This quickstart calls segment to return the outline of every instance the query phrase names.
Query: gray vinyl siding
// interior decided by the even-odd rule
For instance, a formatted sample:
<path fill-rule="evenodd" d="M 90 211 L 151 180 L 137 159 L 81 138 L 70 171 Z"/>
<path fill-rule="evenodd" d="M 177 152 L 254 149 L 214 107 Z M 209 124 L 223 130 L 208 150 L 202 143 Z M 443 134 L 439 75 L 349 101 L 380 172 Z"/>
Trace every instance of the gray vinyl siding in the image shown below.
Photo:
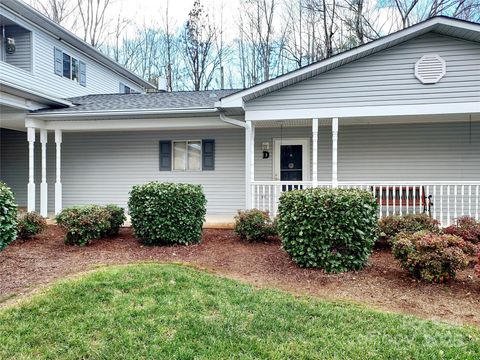
<path fill-rule="evenodd" d="M 480 44 L 433 33 L 429 33 L 399 45 L 364 58 L 299 83 L 286 87 L 246 103 L 246 110 L 286 110 L 290 109 L 340 107 L 353 107 L 383 105 L 410 105 L 444 103 L 473 102 L 480 102 Z M 437 84 L 425 85 L 419 82 L 414 75 L 414 65 L 424 54 L 437 53 L 446 61 L 447 73 Z"/>
<path fill-rule="evenodd" d="M 480 181 L 480 122 L 460 122 L 458 123 L 439 123 L 380 125 L 340 125 L 338 139 L 338 181 L 462 181 Z M 269 142 L 273 148 L 273 139 L 281 137 L 280 128 L 268 129 L 256 129 L 255 162 L 255 180 L 271 181 L 273 177 L 273 163 L 274 155 L 271 149 L 270 159 L 262 159 L 262 142 Z M 318 181 L 331 181 L 331 129 L 327 126 L 320 126 L 318 137 Z M 301 128 L 283 128 L 283 138 L 308 138 L 311 142 L 311 129 L 307 127 Z"/>
<path fill-rule="evenodd" d="M 91 203 L 102 204 L 113 203 L 126 207 L 129 192 L 133 185 L 155 180 L 162 181 L 195 183 L 203 186 L 208 201 L 207 210 L 210 215 L 233 215 L 237 209 L 245 208 L 245 167 L 244 132 L 241 128 L 232 130 L 166 131 L 64 133 L 62 147 L 62 165 L 63 207 Z M 176 172 L 159 171 L 159 140 L 196 140 L 199 139 L 215 139 L 215 171 Z M 28 161 L 28 146 L 25 133 L 1 129 L 1 159 L 0 178 L 12 187 L 21 206 L 27 206 Z M 47 181 L 49 185 L 49 211 L 54 211 L 55 153 L 54 137 L 50 136 L 47 148 Z M 41 179 L 40 146 L 37 133 L 37 142 L 35 148 L 35 174 L 37 209 L 39 209 L 39 186 Z"/>
<path fill-rule="evenodd" d="M 131 186 L 153 180 L 203 184 L 208 201 L 208 214 L 234 215 L 235 210 L 245 207 L 244 168 L 244 132 L 241 128 L 233 130 L 112 132 L 64 133 L 62 148 L 63 206 L 92 203 L 104 204 L 113 202 L 125 207 Z M 338 149 L 338 181 L 480 181 L 480 122 L 472 122 L 372 125 L 340 125 Z M 215 138 L 215 170 L 192 172 L 159 172 L 159 140 L 190 140 Z M 0 178 L 12 187 L 21 206 L 26 206 L 27 201 L 28 163 L 28 147 L 25 133 L 0 129 Z M 273 177 L 273 149 L 269 159 L 262 159 L 262 142 L 269 142 L 273 147 L 273 138 L 311 138 L 311 129 L 307 127 L 292 128 L 257 128 L 255 147 L 255 179 L 271 181 Z M 320 126 L 318 149 L 318 177 L 320 181 L 329 181 L 331 177 L 331 135 L 329 126 Z M 47 181 L 49 185 L 49 211 L 54 209 L 55 147 L 53 136 L 49 136 L 47 151 Z M 35 181 L 37 185 L 37 210 L 39 208 L 40 160 L 40 146 L 37 133 L 35 160 Z"/>
<path fill-rule="evenodd" d="M 2 80 L 36 91 L 52 96 L 63 98 L 92 94 L 99 94 L 118 93 L 119 89 L 119 83 L 121 82 L 127 85 L 133 90 L 143 92 L 142 88 L 133 82 L 117 74 L 105 66 L 86 56 L 64 42 L 58 40 L 45 32 L 41 29 L 23 21 L 18 17 L 6 10 L 2 9 L 0 13 L 1 14 L 13 20 L 24 28 L 31 31 L 33 52 L 33 65 L 30 71 L 26 71 L 10 64 L 0 61 L 0 72 Z M 75 58 L 86 63 L 86 86 L 82 86 L 76 81 L 54 74 L 54 48 L 56 47 Z"/>
<path fill-rule="evenodd" d="M 11 37 L 15 39 L 16 51 L 12 54 L 5 53 L 5 61 L 12 65 L 20 68 L 27 71 L 31 71 L 32 65 L 32 47 L 31 32 L 24 29 L 18 26 L 6 26 L 5 31 L 6 37 Z"/>

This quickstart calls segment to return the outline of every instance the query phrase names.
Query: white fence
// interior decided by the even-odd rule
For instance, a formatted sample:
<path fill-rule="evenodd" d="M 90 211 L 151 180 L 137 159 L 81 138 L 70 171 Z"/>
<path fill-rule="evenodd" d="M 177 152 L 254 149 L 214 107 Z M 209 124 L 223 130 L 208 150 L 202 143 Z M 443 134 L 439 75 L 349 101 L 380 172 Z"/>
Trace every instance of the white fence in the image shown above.
<path fill-rule="evenodd" d="M 369 191 L 376 197 L 379 208 L 379 217 L 397 214 L 401 215 L 411 213 L 427 213 L 440 222 L 444 226 L 451 224 L 458 216 L 468 215 L 480 220 L 480 181 L 473 181 L 455 182 L 451 181 L 429 182 L 422 181 L 412 182 L 339 182 L 337 187 L 363 189 Z M 254 181 L 252 185 L 252 207 L 268 211 L 276 217 L 279 198 L 282 192 L 313 187 L 311 182 L 267 181 Z M 331 182 L 319 182 L 317 187 L 331 187 Z"/>

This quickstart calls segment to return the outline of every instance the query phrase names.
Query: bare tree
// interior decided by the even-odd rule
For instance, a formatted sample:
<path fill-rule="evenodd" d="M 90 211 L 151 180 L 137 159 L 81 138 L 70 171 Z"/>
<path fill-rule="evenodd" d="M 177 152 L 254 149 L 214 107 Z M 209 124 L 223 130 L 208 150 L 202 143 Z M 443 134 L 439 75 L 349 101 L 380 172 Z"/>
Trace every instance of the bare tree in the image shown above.
<path fill-rule="evenodd" d="M 184 48 L 184 55 L 187 74 L 191 81 L 194 90 L 207 89 L 210 85 L 213 79 L 215 72 L 219 66 L 219 59 L 218 54 L 214 52 L 214 47 L 217 37 L 217 30 L 214 24 L 210 22 L 209 16 L 205 11 L 203 6 L 199 0 L 195 0 L 184 28 L 182 39 Z"/>
<path fill-rule="evenodd" d="M 76 4 L 75 0 L 34 0 L 30 3 L 36 8 L 39 9 L 42 13 L 55 22 L 61 25 L 63 25 L 68 18 L 76 11 Z"/>
<path fill-rule="evenodd" d="M 106 18 L 107 11 L 112 3 L 112 0 L 77 0 L 77 7 L 79 18 L 80 31 L 83 35 L 83 39 L 95 47 L 99 47 L 103 42 L 107 33 L 107 16 Z"/>

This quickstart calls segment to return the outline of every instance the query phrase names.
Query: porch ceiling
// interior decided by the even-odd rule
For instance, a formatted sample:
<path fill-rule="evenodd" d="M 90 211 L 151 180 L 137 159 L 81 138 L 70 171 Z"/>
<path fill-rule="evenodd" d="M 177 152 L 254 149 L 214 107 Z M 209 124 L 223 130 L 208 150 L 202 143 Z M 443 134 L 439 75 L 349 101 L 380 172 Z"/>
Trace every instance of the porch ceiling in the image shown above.
<path fill-rule="evenodd" d="M 480 114 L 447 114 L 449 115 L 411 116 L 372 117 L 357 117 L 339 118 L 340 124 L 345 125 L 360 125 L 383 124 L 397 124 L 420 123 L 434 123 L 457 122 L 473 121 L 476 122 L 480 121 Z M 312 119 L 289 119 L 285 120 L 266 120 L 252 121 L 256 128 L 301 127 L 311 127 L 312 123 Z M 319 119 L 319 126 L 327 126 L 331 125 L 331 119 L 327 118 Z"/>

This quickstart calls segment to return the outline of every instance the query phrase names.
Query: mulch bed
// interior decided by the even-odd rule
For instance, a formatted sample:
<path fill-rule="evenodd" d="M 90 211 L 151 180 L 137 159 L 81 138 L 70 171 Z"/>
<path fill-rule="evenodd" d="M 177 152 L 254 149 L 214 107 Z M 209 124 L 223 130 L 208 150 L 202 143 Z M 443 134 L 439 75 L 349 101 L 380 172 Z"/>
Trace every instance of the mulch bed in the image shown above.
<path fill-rule="evenodd" d="M 359 272 L 340 274 L 326 274 L 320 270 L 302 269 L 296 266 L 282 250 L 279 242 L 251 243 L 240 241 L 231 230 L 208 229 L 204 231 L 203 242 L 199 245 L 164 247 L 146 247 L 138 242 L 130 228 L 123 228 L 118 237 L 96 241 L 86 247 L 67 246 L 63 244 L 63 232 L 55 226 L 49 226 L 45 232 L 33 239 L 25 242 L 16 241 L 0 253 L 0 306 L 12 303 L 23 296 L 59 278 L 91 269 L 99 265 L 129 263 L 139 261 L 185 262 L 218 274 L 260 286 L 274 287 L 300 294 L 308 294 L 325 299 L 353 301 L 389 311 L 416 315 L 429 319 L 480 326 L 480 280 L 474 274 L 472 269 L 459 273 L 456 280 L 444 285 L 427 284 L 414 280 L 398 266 L 388 250 L 378 250 L 373 253 L 366 268 Z"/>

